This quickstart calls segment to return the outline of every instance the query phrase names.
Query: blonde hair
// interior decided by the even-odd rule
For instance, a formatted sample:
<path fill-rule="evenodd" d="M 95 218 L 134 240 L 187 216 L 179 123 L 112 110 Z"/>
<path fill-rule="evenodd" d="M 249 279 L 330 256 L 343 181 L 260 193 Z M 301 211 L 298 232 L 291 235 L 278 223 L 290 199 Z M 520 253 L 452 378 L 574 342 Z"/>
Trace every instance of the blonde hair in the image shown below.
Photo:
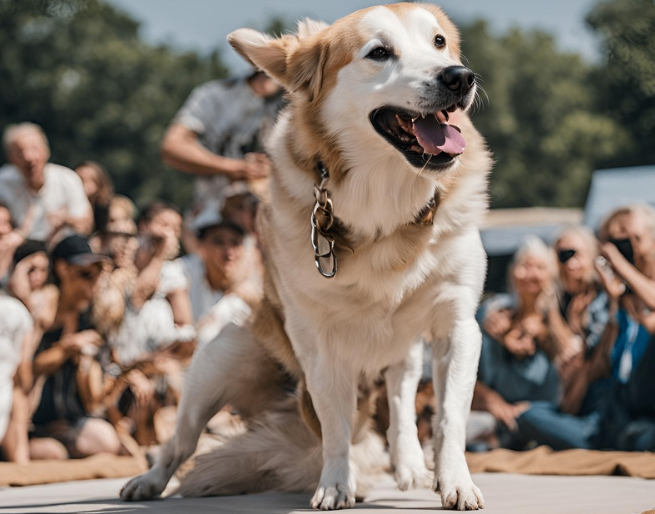
<path fill-rule="evenodd" d="M 44 131 L 39 125 L 29 122 L 23 122 L 23 123 L 8 125 L 5 129 L 3 135 L 3 147 L 7 156 L 9 155 L 11 146 L 14 142 L 22 133 L 31 132 L 40 135 L 46 147 L 49 151 L 49 143 Z"/>
<path fill-rule="evenodd" d="M 564 227 L 557 235 L 553 241 L 552 246 L 556 247 L 564 237 L 571 235 L 579 236 L 586 244 L 590 252 L 592 259 L 595 259 L 599 253 L 599 243 L 593 231 L 588 227 L 584 225 L 569 225 L 571 226 Z"/>
<path fill-rule="evenodd" d="M 637 203 L 631 205 L 620 207 L 611 212 L 603 221 L 600 228 L 599 233 L 601 239 L 607 240 L 609 235 L 608 233 L 610 225 L 619 217 L 625 215 L 642 214 L 647 224 L 654 239 L 655 239 L 655 208 L 648 204 L 644 203 Z"/>

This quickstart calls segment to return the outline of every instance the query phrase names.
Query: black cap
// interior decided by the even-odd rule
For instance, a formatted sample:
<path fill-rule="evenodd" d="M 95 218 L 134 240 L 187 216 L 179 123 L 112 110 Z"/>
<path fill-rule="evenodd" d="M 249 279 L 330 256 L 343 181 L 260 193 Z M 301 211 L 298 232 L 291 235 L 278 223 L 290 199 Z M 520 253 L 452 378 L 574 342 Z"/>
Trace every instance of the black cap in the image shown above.
<path fill-rule="evenodd" d="M 200 213 L 192 223 L 193 228 L 198 238 L 203 239 L 210 229 L 217 227 L 224 227 L 232 230 L 241 236 L 245 236 L 245 230 L 239 225 L 228 219 L 222 217 L 221 214 L 213 210 L 205 210 Z"/>
<path fill-rule="evenodd" d="M 47 254 L 48 252 L 45 243 L 41 241 L 27 239 L 14 251 L 12 262 L 14 267 L 21 261 L 26 258 L 33 254 L 42 252 Z"/>
<path fill-rule="evenodd" d="M 63 259 L 70 264 L 82 266 L 86 266 L 97 263 L 106 262 L 109 260 L 107 257 L 93 252 L 86 238 L 79 235 L 71 235 L 59 242 L 52 251 L 52 260 Z"/>

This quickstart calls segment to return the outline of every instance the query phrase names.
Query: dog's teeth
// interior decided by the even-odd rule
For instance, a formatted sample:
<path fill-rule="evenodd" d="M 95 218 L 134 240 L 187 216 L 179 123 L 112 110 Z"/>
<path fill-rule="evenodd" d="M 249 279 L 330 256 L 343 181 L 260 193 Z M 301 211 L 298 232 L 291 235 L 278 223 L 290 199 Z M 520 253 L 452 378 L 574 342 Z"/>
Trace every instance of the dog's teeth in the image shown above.
<path fill-rule="evenodd" d="M 419 116 L 415 116 L 417 117 L 412 118 L 412 123 L 415 123 Z"/>
<path fill-rule="evenodd" d="M 441 111 L 445 117 L 447 122 L 448 120 L 449 122 L 449 115 L 447 111 L 446 110 L 442 110 L 444 111 Z"/>

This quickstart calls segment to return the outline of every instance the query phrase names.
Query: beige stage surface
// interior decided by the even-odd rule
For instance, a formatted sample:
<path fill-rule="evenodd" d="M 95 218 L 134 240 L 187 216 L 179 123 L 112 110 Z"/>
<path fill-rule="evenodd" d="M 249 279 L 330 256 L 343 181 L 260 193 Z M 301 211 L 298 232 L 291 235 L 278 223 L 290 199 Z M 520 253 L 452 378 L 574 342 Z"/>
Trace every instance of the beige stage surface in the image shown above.
<path fill-rule="evenodd" d="M 8 487 L 0 489 L 0 513 L 93 513 L 122 514 L 132 513 L 181 514 L 193 513 L 206 514 L 240 513 L 247 514 L 288 514 L 314 511 L 308 508 L 310 494 L 281 494 L 277 493 L 224 497 L 198 498 L 170 498 L 158 501 L 126 503 L 119 500 L 116 494 L 127 480 L 114 478 L 22 487 Z M 480 473 L 473 475 L 475 483 L 482 489 L 486 502 L 485 514 L 640 514 L 651 510 L 649 514 L 655 513 L 655 481 L 639 478 L 611 476 L 534 476 L 499 473 Z M 361 513 L 380 514 L 407 512 L 414 514 L 433 512 L 441 509 L 438 496 L 428 489 L 401 492 L 397 490 L 391 477 L 384 477 L 363 503 L 358 503 L 354 510 Z"/>

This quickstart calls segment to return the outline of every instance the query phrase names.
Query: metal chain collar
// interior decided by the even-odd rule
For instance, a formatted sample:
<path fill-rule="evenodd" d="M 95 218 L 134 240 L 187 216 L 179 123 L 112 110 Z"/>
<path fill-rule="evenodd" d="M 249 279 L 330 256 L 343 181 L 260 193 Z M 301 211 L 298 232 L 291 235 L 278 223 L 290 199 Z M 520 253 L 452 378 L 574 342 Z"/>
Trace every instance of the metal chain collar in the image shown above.
<path fill-rule="evenodd" d="M 311 242 L 315 255 L 315 263 L 322 276 L 326 278 L 332 278 L 336 275 L 337 269 L 337 259 L 334 248 L 334 237 L 329 233 L 334 223 L 333 205 L 326 188 L 329 177 L 329 172 L 322 162 L 318 162 L 317 168 L 321 177 L 320 185 L 314 187 L 314 191 L 316 202 L 311 217 Z M 326 270 L 321 262 L 321 259 L 327 259 L 331 264 L 330 270 Z M 327 246 L 327 250 L 323 253 L 320 249 L 321 241 L 320 237 L 324 241 L 323 246 Z"/>

